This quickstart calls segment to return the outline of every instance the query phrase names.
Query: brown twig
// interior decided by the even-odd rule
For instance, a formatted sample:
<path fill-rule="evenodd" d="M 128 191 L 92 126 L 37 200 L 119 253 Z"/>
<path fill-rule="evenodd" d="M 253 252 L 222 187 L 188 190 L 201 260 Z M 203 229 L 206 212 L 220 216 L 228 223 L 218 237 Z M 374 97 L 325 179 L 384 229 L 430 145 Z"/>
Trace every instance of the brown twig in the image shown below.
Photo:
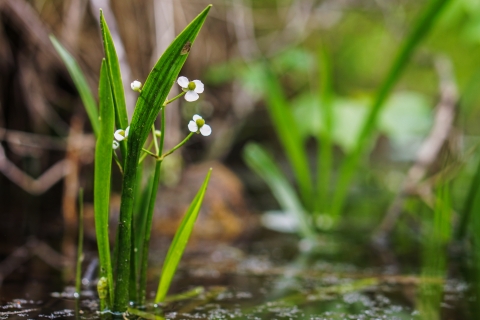
<path fill-rule="evenodd" d="M 66 143 L 65 139 L 50 136 L 31 133 L 20 131 L 6 129 L 0 127 L 0 141 L 5 141 L 10 144 L 14 144 L 30 148 L 34 148 L 54 150 L 58 150 L 62 151 L 66 150 Z"/>
<path fill-rule="evenodd" d="M 455 116 L 455 106 L 458 100 L 457 89 L 453 79 L 452 68 L 450 62 L 444 58 L 437 59 L 435 65 L 440 78 L 440 100 L 436 108 L 433 126 L 428 136 L 422 144 L 418 153 L 414 164 L 409 170 L 400 190 L 396 196 L 385 216 L 377 230 L 374 234 L 374 243 L 381 246 L 386 246 L 387 238 L 399 217 L 402 211 L 404 200 L 409 194 L 416 193 L 420 195 L 427 203 L 432 203 L 432 198 L 431 185 L 421 184 L 426 175 L 428 170 L 433 164 L 439 155 L 443 145 L 447 140 L 452 127 Z"/>
<path fill-rule="evenodd" d="M 80 155 L 81 157 L 81 146 L 78 145 L 81 141 L 83 122 L 78 115 L 74 115 L 71 120 L 70 133 L 67 142 L 67 147 L 66 160 L 70 165 L 70 171 L 65 175 L 64 184 L 64 189 L 62 201 L 62 208 L 64 228 L 64 237 L 62 245 L 62 252 L 69 262 L 73 263 L 75 259 L 76 235 L 78 226 L 77 209 L 76 211 L 77 197 L 79 189 Z M 74 274 L 67 274 L 67 280 Z"/>
<path fill-rule="evenodd" d="M 71 48 L 75 49 L 77 45 L 79 36 L 81 29 L 82 25 L 82 21 L 86 11 L 88 0 L 72 0 L 64 2 L 64 16 L 66 17 L 64 20 L 62 32 L 62 40 L 68 43 Z"/>
<path fill-rule="evenodd" d="M 11 181 L 27 192 L 34 195 L 38 195 L 43 193 L 50 189 L 50 188 L 64 177 L 70 170 L 68 160 L 61 160 L 47 170 L 37 179 L 32 178 L 9 161 L 1 144 L 0 145 L 0 171 Z"/>

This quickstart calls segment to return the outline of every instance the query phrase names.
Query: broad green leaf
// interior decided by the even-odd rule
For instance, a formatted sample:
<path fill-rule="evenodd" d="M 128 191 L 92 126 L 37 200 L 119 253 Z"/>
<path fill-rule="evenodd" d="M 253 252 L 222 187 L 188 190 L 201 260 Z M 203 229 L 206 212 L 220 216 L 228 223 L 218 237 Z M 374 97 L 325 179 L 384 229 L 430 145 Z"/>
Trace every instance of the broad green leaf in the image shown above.
<path fill-rule="evenodd" d="M 329 135 L 333 142 L 342 148 L 345 153 L 349 153 L 355 146 L 362 126 L 365 121 L 368 111 L 366 101 L 343 98 L 337 98 L 330 102 L 332 122 Z M 326 104 L 320 102 L 316 96 L 310 93 L 308 93 L 298 97 L 291 102 L 294 107 L 293 113 L 299 129 L 304 137 L 304 139 L 309 136 L 320 137 L 325 136 L 328 132 L 323 112 Z"/>
<path fill-rule="evenodd" d="M 333 103 L 333 114 L 334 118 L 333 131 L 333 140 L 340 146 L 341 146 L 345 153 L 349 153 L 354 150 L 363 125 L 368 114 L 367 104 L 363 100 L 345 99 L 340 99 L 335 100 Z"/>
<path fill-rule="evenodd" d="M 193 44 L 197 35 L 201 28 L 211 7 L 210 5 L 200 13 L 184 30 L 165 51 L 147 78 L 137 101 L 130 127 L 128 142 L 128 153 L 124 169 L 120 215 L 120 221 L 118 229 L 118 256 L 116 268 L 117 272 L 115 302 L 113 312 L 124 312 L 128 304 L 128 281 L 130 273 L 131 225 L 133 205 L 133 200 L 135 193 L 136 171 L 141 151 L 153 124 L 172 86 L 175 82 L 183 65 L 189 54 L 190 48 Z"/>
<path fill-rule="evenodd" d="M 324 127 L 322 113 L 323 106 L 319 103 L 318 94 L 314 94 L 310 92 L 306 92 L 294 97 L 291 101 L 292 111 L 299 133 L 304 140 L 310 137 L 317 137 Z"/>
<path fill-rule="evenodd" d="M 267 107 L 277 133 L 279 139 L 283 147 L 294 172 L 300 191 L 301 196 L 307 209 L 311 209 L 313 192 L 312 187 L 312 181 L 306 149 L 303 144 L 303 140 L 295 123 L 292 111 L 289 104 L 284 95 L 283 90 L 278 81 L 266 67 L 264 79 L 265 83 L 265 92 Z"/>
<path fill-rule="evenodd" d="M 73 80 L 77 90 L 85 107 L 86 111 L 91 123 L 92 129 L 98 138 L 99 128 L 98 109 L 95 100 L 89 87 L 82 72 L 74 58 L 70 54 L 58 41 L 53 35 L 50 35 L 50 39 L 56 50 L 65 64 L 69 73 Z"/>
<path fill-rule="evenodd" d="M 99 129 L 95 152 L 94 181 L 94 200 L 95 222 L 100 265 L 100 277 L 106 277 L 108 282 L 110 305 L 113 303 L 113 281 L 109 241 L 109 230 L 108 226 L 109 218 L 109 208 L 112 156 L 112 133 L 114 129 L 114 111 L 113 100 L 110 87 L 105 59 L 102 62 L 99 84 L 99 104 L 100 108 Z"/>
<path fill-rule="evenodd" d="M 155 300 L 156 303 L 163 302 L 165 298 L 176 270 L 187 244 L 200 210 L 209 181 L 212 169 L 210 169 L 202 185 L 194 199 L 190 205 L 175 235 L 166 257 L 162 270 L 160 281 Z"/>
<path fill-rule="evenodd" d="M 427 98 L 421 93 L 404 91 L 396 93 L 386 102 L 385 109 L 382 113 L 379 119 L 378 126 L 381 131 L 387 134 L 389 138 L 399 141 L 403 141 L 407 140 L 407 142 L 413 138 L 424 138 L 428 133 L 432 124 L 432 107 Z"/>
<path fill-rule="evenodd" d="M 243 157 L 247 165 L 265 181 L 285 213 L 290 214 L 297 220 L 300 234 L 304 237 L 311 237 L 314 233 L 308 222 L 309 218 L 299 199 L 294 189 L 290 184 L 285 176 L 277 166 L 275 162 L 263 148 L 259 144 L 250 143 L 244 148 Z"/>

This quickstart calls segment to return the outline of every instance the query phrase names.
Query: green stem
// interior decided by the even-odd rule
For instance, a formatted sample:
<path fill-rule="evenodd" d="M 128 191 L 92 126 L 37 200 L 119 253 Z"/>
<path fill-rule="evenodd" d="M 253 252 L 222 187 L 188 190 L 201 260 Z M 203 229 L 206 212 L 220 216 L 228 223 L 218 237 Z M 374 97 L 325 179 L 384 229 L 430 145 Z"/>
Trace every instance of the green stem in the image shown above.
<path fill-rule="evenodd" d="M 158 143 L 157 138 L 155 133 L 156 129 L 155 131 L 155 125 L 152 125 L 152 140 L 154 144 L 155 149 L 155 153 L 156 155 L 160 155 Z M 149 147 L 148 149 L 150 149 Z"/>
<path fill-rule="evenodd" d="M 407 64 L 414 50 L 431 29 L 436 19 L 449 2 L 451 0 L 436 0 L 430 2 L 428 6 L 417 21 L 409 36 L 404 42 L 397 55 L 390 69 L 375 98 L 367 118 L 363 126 L 355 147 L 353 151 L 348 155 L 341 167 L 339 180 L 333 200 L 332 209 L 332 217 L 336 220 L 342 211 L 345 204 L 346 195 L 355 171 L 363 154 L 368 148 L 369 144 L 375 131 L 377 119 L 386 100 Z"/>
<path fill-rule="evenodd" d="M 149 154 L 145 153 L 143 153 L 140 158 L 138 164 L 140 165 Z M 152 140 L 149 145 L 146 149 L 151 149 L 151 148 L 153 145 L 153 140 Z"/>
<path fill-rule="evenodd" d="M 154 176 L 151 188 L 151 194 L 150 194 L 145 227 L 144 232 L 144 243 L 142 248 L 142 252 L 140 269 L 139 290 L 140 290 L 139 297 L 139 306 L 144 306 L 146 301 L 146 286 L 147 278 L 148 258 L 149 244 L 151 236 L 152 222 L 156 198 L 160 181 L 162 159 L 156 162 Z M 159 156 L 163 150 L 164 145 L 165 127 L 165 107 L 161 107 L 161 130 L 160 145 L 158 151 Z"/>
<path fill-rule="evenodd" d="M 114 149 L 113 151 L 113 156 L 114 160 L 119 168 L 119 169 L 123 176 L 123 167 Z"/>
<path fill-rule="evenodd" d="M 142 145 L 141 138 L 138 133 L 134 129 L 128 140 L 129 144 L 129 152 L 125 163 L 123 181 L 119 223 L 118 223 L 116 248 L 117 254 L 115 261 L 116 279 L 113 312 L 123 312 L 128 307 L 129 291 L 130 265 L 131 253 L 131 239 L 132 235 L 131 224 L 133 212 L 134 199 L 136 184 L 136 173 Z"/>
<path fill-rule="evenodd" d="M 154 153 L 144 148 L 142 148 L 142 151 L 149 155 L 154 156 L 152 157 L 158 158 L 157 154 Z"/>
<path fill-rule="evenodd" d="M 165 103 L 163 105 L 164 107 L 174 101 L 186 94 L 185 90 L 184 92 L 183 90 L 180 94 L 169 100 L 165 101 Z"/>
<path fill-rule="evenodd" d="M 323 49 L 320 56 L 321 76 L 320 105 L 323 111 L 324 132 L 319 132 L 318 140 L 319 144 L 318 151 L 319 152 L 318 157 L 319 162 L 317 168 L 317 185 L 318 195 L 315 212 L 317 217 L 321 213 L 329 213 L 329 205 L 328 200 L 332 166 L 332 146 L 333 120 L 332 97 L 332 75 L 329 55 L 327 49 Z"/>
<path fill-rule="evenodd" d="M 176 146 L 169 151 L 164 154 L 160 157 L 159 157 L 157 161 L 163 161 L 164 158 L 171 154 L 186 143 L 192 136 L 194 133 L 195 132 L 190 132 L 190 134 L 181 142 Z"/>

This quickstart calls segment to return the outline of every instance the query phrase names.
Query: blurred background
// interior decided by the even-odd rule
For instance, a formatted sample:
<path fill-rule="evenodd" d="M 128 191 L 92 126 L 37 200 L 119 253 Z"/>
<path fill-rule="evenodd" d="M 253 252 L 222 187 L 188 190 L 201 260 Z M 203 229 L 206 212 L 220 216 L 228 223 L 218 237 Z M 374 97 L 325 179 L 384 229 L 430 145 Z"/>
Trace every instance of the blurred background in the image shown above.
<path fill-rule="evenodd" d="M 243 148 L 249 142 L 258 142 L 270 151 L 276 162 L 289 178 L 293 177 L 266 107 L 265 65 L 277 80 L 294 117 L 289 120 L 298 128 L 312 164 L 316 151 L 315 137 L 323 130 L 319 106 L 322 70 L 321 55 L 327 50 L 331 65 L 334 119 L 332 139 L 334 146 L 332 176 L 336 175 L 337 161 L 352 150 L 373 96 L 383 81 L 401 43 L 411 29 L 415 19 L 429 1 L 407 0 L 188 0 L 123 0 L 1 0 L 0 8 L 0 261 L 31 239 L 39 239 L 65 255 L 70 251 L 59 243 L 66 232 L 76 230 L 78 187 L 84 188 L 87 220 L 93 214 L 88 205 L 92 200 L 94 138 L 82 103 L 65 66 L 51 44 L 49 34 L 55 35 L 77 60 L 95 93 L 103 51 L 98 21 L 100 7 L 104 10 L 119 55 L 130 118 L 133 112 L 136 94 L 128 88 L 133 80 L 144 81 L 155 62 L 178 33 L 209 3 L 213 4 L 210 14 L 192 49 L 181 75 L 204 82 L 206 92 L 194 103 L 179 100 L 167 109 L 167 148 L 176 145 L 187 134 L 187 124 L 193 114 L 201 114 L 214 131 L 210 137 L 195 136 L 180 153 L 166 159 L 162 184 L 171 191 L 160 198 L 158 212 L 164 212 L 163 220 L 178 223 L 178 202 L 192 197 L 208 167 L 214 167 L 214 184 L 210 187 L 198 237 L 235 241 L 257 230 L 259 212 L 278 209 L 279 205 L 265 183 L 247 167 L 242 159 Z M 447 7 L 428 36 L 417 49 L 390 97 L 377 124 L 376 138 L 369 147 L 368 158 L 360 164 L 362 175 L 354 179 L 343 215 L 345 230 L 354 225 L 356 231 L 371 234 L 381 222 L 402 186 L 423 142 L 437 124 L 440 148 L 431 154 L 422 177 L 439 172 L 447 153 L 456 178 L 452 193 L 458 204 L 463 202 L 476 167 L 480 112 L 480 2 L 473 0 L 455 0 Z M 451 99 L 444 123 L 437 116 L 446 89 Z M 412 214 L 405 219 L 403 232 L 414 236 L 416 216 Z M 407 203 L 405 212 L 418 211 L 418 203 Z M 165 223 L 158 226 L 158 233 L 168 234 L 170 227 Z M 112 200 L 114 212 L 120 190 L 119 185 Z M 414 247 L 416 242 L 405 242 L 402 251 Z M 94 237 L 91 223 L 86 232 Z M 174 84 L 171 97 L 179 90 Z"/>

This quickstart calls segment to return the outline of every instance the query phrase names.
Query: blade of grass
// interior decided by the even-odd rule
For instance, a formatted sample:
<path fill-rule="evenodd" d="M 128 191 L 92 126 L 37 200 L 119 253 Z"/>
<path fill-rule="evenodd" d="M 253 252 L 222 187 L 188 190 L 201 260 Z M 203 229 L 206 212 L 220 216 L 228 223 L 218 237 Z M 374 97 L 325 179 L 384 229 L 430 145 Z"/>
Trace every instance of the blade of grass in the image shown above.
<path fill-rule="evenodd" d="M 348 155 L 341 167 L 340 174 L 333 200 L 332 209 L 332 217 L 336 220 L 343 209 L 349 185 L 362 156 L 368 149 L 375 131 L 377 119 L 386 100 L 407 64 L 415 49 L 426 36 L 432 28 L 437 18 L 451 0 L 432 0 L 427 6 L 415 23 L 413 29 L 403 43 L 396 56 L 391 67 L 374 100 L 366 120 L 363 126 L 355 147 L 353 151 Z"/>
<path fill-rule="evenodd" d="M 314 236 L 314 232 L 308 220 L 309 218 L 301 204 L 294 189 L 291 186 L 286 178 L 277 166 L 274 161 L 260 145 L 252 143 L 250 143 L 244 148 L 243 157 L 247 165 L 263 179 L 267 183 L 283 210 L 287 213 L 294 214 L 299 226 L 299 232 L 303 238 L 309 238 Z"/>
<path fill-rule="evenodd" d="M 90 121 L 93 131 L 98 138 L 99 129 L 98 110 L 96 102 L 84 76 L 82 72 L 74 58 L 70 54 L 58 41 L 53 35 L 50 35 L 50 39 L 56 50 L 65 64 L 70 75 L 73 81 L 83 103 Z"/>
<path fill-rule="evenodd" d="M 105 60 L 103 59 L 100 74 L 99 87 L 100 114 L 99 121 L 99 133 L 96 145 L 95 153 L 94 182 L 94 201 L 95 223 L 100 266 L 100 277 L 104 277 L 107 279 L 109 299 L 106 299 L 111 307 L 114 300 L 112 267 L 110 255 L 109 234 L 109 229 L 108 225 L 109 219 L 109 207 L 112 159 L 112 133 L 114 126 L 114 111 L 113 100 L 107 72 L 107 68 Z"/>
<path fill-rule="evenodd" d="M 476 172 L 470 186 L 465 202 L 456 236 L 456 240 L 463 240 L 468 232 L 468 228 L 472 221 L 474 216 L 480 212 L 480 158 L 479 160 Z M 479 233 L 480 229 L 472 230 L 474 234 L 475 233 Z"/>
<path fill-rule="evenodd" d="M 172 43 L 163 54 L 149 75 L 138 98 L 130 127 L 128 142 L 128 155 L 126 159 L 122 189 L 120 216 L 118 230 L 118 250 L 116 287 L 114 308 L 114 312 L 124 312 L 128 305 L 128 281 L 130 273 L 131 227 L 133 200 L 135 192 L 136 170 L 143 145 L 160 110 L 188 55 L 185 48 L 190 48 L 202 26 L 211 7 L 209 6 L 197 16 Z"/>
<path fill-rule="evenodd" d="M 210 169 L 202 185 L 187 211 L 178 229 L 170 246 L 163 266 L 159 284 L 155 300 L 155 304 L 164 301 L 172 280 L 191 234 L 196 220 L 198 216 L 208 184 L 211 175 L 212 169 Z"/>
<path fill-rule="evenodd" d="M 440 319 L 439 315 L 440 305 L 443 293 L 443 286 L 442 282 L 446 275 L 447 269 L 447 246 L 450 241 L 451 235 L 451 205 L 449 185 L 446 183 L 438 188 L 435 203 L 433 221 L 426 221 L 424 227 L 425 238 L 423 247 L 422 276 L 422 282 L 420 289 L 418 303 L 418 309 L 423 319 Z"/>
<path fill-rule="evenodd" d="M 117 129 L 126 129 L 128 126 L 128 116 L 122 79 L 118 57 L 116 51 L 111 34 L 103 14 L 103 12 L 100 8 L 100 23 L 106 63 L 108 68 L 108 74 L 112 91 L 113 98 L 115 109 L 115 121 Z M 127 153 L 127 143 L 125 140 L 120 142 L 120 148 L 123 159 L 122 160 L 124 164 Z"/>
<path fill-rule="evenodd" d="M 311 175 L 306 150 L 303 146 L 304 142 L 293 120 L 294 116 L 289 106 L 279 82 L 269 69 L 265 65 L 265 82 L 266 86 L 265 91 L 267 106 L 269 113 L 280 141 L 286 153 L 295 175 L 300 191 L 301 197 L 307 210 L 313 209 L 312 204 L 312 197 L 313 195 Z"/>
<path fill-rule="evenodd" d="M 319 144 L 318 151 L 317 180 L 317 186 L 318 194 L 315 213 L 317 214 L 329 212 L 329 194 L 332 166 L 332 144 L 333 122 L 332 98 L 333 94 L 332 81 L 332 75 L 330 57 L 326 48 L 323 48 L 320 53 L 319 60 L 321 80 L 320 89 L 320 106 L 322 109 L 325 132 L 320 132 L 317 140 Z"/>
<path fill-rule="evenodd" d="M 78 198 L 79 211 L 78 238 L 77 251 L 76 274 L 76 283 L 75 285 L 77 297 L 78 298 L 80 297 L 81 289 L 81 267 L 83 259 L 83 246 L 84 230 L 84 226 L 83 195 L 83 190 L 84 189 L 80 188 Z"/>

